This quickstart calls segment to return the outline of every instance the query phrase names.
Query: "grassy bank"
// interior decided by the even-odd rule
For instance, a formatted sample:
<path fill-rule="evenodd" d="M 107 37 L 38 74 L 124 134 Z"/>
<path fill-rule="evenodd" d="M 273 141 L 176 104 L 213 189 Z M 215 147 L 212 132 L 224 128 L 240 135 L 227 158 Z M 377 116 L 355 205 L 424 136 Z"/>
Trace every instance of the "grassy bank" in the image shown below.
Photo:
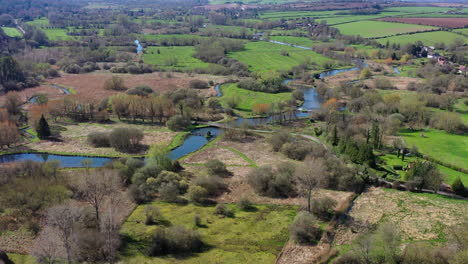
<path fill-rule="evenodd" d="M 144 211 L 145 205 L 137 207 L 124 224 L 120 233 L 126 238 L 122 253 L 122 258 L 125 263 L 208 263 L 274 263 L 277 255 L 288 238 L 288 227 L 295 215 L 297 208 L 290 206 L 266 205 L 256 205 L 254 210 L 248 212 L 242 211 L 234 204 L 228 204 L 227 207 L 235 211 L 235 218 L 221 218 L 213 214 L 214 206 L 181 205 L 158 202 L 151 203 L 159 208 L 164 218 L 172 225 L 182 225 L 190 229 L 195 228 L 200 232 L 204 241 L 210 247 L 206 251 L 183 258 L 171 257 L 164 257 L 152 258 L 144 255 L 145 249 L 149 244 L 152 233 L 162 226 L 148 226 L 144 224 L 145 215 Z M 194 216 L 199 215 L 206 227 L 198 228 L 194 226 Z"/>

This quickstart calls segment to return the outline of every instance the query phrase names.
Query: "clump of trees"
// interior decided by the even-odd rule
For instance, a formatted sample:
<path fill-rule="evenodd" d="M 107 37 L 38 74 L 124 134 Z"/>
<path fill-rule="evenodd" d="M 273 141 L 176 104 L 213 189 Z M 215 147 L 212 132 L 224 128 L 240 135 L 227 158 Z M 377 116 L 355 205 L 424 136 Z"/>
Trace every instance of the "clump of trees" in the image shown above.
<path fill-rule="evenodd" d="M 112 76 L 112 77 L 106 80 L 104 84 L 104 89 L 109 90 L 114 90 L 118 91 L 127 90 L 127 88 L 124 83 L 124 80 L 120 77 L 116 76 Z"/>
<path fill-rule="evenodd" d="M 406 173 L 405 177 L 407 184 L 409 188 L 421 191 L 423 189 L 428 189 L 432 190 L 437 193 L 443 180 L 443 178 L 441 174 L 438 170 L 436 165 L 431 162 L 427 161 L 416 161 L 410 164 L 410 169 Z"/>
<path fill-rule="evenodd" d="M 95 147 L 112 147 L 119 151 L 124 152 L 130 153 L 139 151 L 141 148 L 141 140 L 143 139 L 144 135 L 142 131 L 138 129 L 134 128 L 114 128 L 110 133 L 100 132 L 94 132 L 89 134 L 87 139 L 90 144 Z"/>

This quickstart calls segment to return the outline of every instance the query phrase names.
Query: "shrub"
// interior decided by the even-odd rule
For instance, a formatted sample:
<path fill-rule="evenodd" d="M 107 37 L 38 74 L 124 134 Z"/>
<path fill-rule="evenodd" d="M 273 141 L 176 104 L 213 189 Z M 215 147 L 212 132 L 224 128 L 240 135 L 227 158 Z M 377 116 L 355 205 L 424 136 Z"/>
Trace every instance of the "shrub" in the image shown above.
<path fill-rule="evenodd" d="M 325 197 L 321 198 L 316 198 L 312 200 L 311 205 L 311 212 L 316 216 L 322 219 L 327 220 L 331 219 L 333 215 L 335 206 L 337 204 L 335 200 L 329 197 Z"/>
<path fill-rule="evenodd" d="M 236 107 L 239 103 L 239 98 L 234 96 L 226 98 L 226 103 L 229 108 L 236 108 Z"/>
<path fill-rule="evenodd" d="M 159 209 L 155 206 L 151 205 L 147 205 L 146 207 L 145 205 L 145 225 L 151 225 L 158 224 L 162 218 L 162 215 Z"/>
<path fill-rule="evenodd" d="M 195 203 L 201 203 L 205 202 L 209 194 L 207 190 L 204 188 L 200 186 L 195 186 L 197 185 L 193 186 L 190 186 L 188 190 L 188 198 L 190 202 Z"/>
<path fill-rule="evenodd" d="M 206 165 L 208 173 L 213 176 L 226 176 L 230 175 L 230 173 L 227 169 L 225 164 L 222 162 L 216 159 L 215 159 L 207 162 Z"/>
<path fill-rule="evenodd" d="M 109 140 L 111 146 L 120 151 L 125 152 L 132 152 L 138 150 L 140 143 L 144 136 L 142 131 L 138 129 L 134 128 L 116 128 L 110 133 Z"/>
<path fill-rule="evenodd" d="M 147 96 L 150 94 L 152 94 L 154 92 L 151 87 L 150 87 L 146 85 L 139 85 L 127 91 L 126 93 L 130 95 Z"/>
<path fill-rule="evenodd" d="M 240 208 L 245 211 L 251 210 L 253 208 L 253 204 L 252 203 L 248 198 L 244 197 L 243 197 L 239 200 L 238 204 L 239 208 Z"/>
<path fill-rule="evenodd" d="M 272 147 L 275 152 L 279 151 L 283 145 L 291 140 L 291 138 L 288 132 L 284 131 L 279 131 L 275 133 L 268 139 L 268 142 Z"/>
<path fill-rule="evenodd" d="M 169 254 L 183 254 L 196 252 L 200 252 L 203 248 L 204 244 L 199 233 L 193 230 L 189 230 L 182 226 L 175 226 L 168 229 L 158 229 L 153 236 L 152 242 L 147 255 L 154 256 L 161 256 Z"/>
<path fill-rule="evenodd" d="M 124 80 L 120 77 L 116 76 L 112 76 L 112 77 L 106 80 L 104 84 L 104 89 L 109 90 L 113 90 L 120 91 L 125 90 L 127 89 L 124 84 Z"/>
<path fill-rule="evenodd" d="M 204 89 L 209 88 L 209 86 L 207 82 L 200 80 L 191 80 L 189 83 L 189 87 L 193 89 Z"/>
<path fill-rule="evenodd" d="M 208 193 L 208 194 L 212 196 L 217 194 L 226 187 L 222 181 L 222 179 L 217 176 L 209 176 L 203 175 L 196 178 L 195 184 L 204 188 Z"/>
<path fill-rule="evenodd" d="M 307 142 L 301 141 L 297 141 L 293 142 L 285 143 L 281 148 L 281 152 L 289 158 L 296 160 L 303 160 L 308 154 L 312 152 L 313 148 L 311 144 Z"/>
<path fill-rule="evenodd" d="M 179 195 L 181 191 L 177 185 L 171 182 L 169 183 L 165 183 L 161 185 L 158 190 L 159 194 L 159 198 L 164 201 L 169 202 L 178 202 L 179 200 L 178 195 Z"/>
<path fill-rule="evenodd" d="M 194 225 L 197 227 L 201 227 L 202 225 L 202 220 L 200 216 L 199 215 L 195 215 L 194 218 Z"/>
<path fill-rule="evenodd" d="M 235 214 L 234 213 L 233 211 L 226 207 L 227 206 L 223 204 L 219 204 L 215 207 L 214 214 L 220 216 L 233 218 Z"/>
<path fill-rule="evenodd" d="M 290 234 L 292 239 L 296 242 L 302 244 L 314 244 L 320 239 L 321 235 L 321 231 L 318 225 L 317 219 L 311 214 L 302 210 L 295 218 L 293 223 L 290 228 Z"/>
<path fill-rule="evenodd" d="M 290 163 L 281 163 L 275 171 L 269 167 L 262 167 L 253 169 L 247 176 L 248 178 L 248 182 L 255 190 L 259 194 L 268 196 L 273 197 L 292 197 L 296 195 L 295 185 L 293 177 L 295 169 L 294 165 Z"/>
<path fill-rule="evenodd" d="M 187 129 L 191 124 L 190 119 L 187 117 L 180 115 L 176 115 L 169 118 L 170 119 L 166 122 L 166 126 L 170 129 L 174 131 L 179 131 Z"/>
<path fill-rule="evenodd" d="M 78 74 L 82 72 L 82 70 L 80 66 L 76 64 L 72 64 L 65 66 L 63 70 L 67 73 L 74 74 Z"/>
<path fill-rule="evenodd" d="M 89 134 L 87 138 L 88 143 L 97 148 L 104 147 L 110 147 L 110 143 L 109 134 L 104 132 L 93 132 Z"/>
<path fill-rule="evenodd" d="M 466 196 L 467 194 L 466 188 L 465 187 L 463 183 L 460 178 L 461 177 L 457 177 L 457 179 L 452 183 L 451 187 L 452 191 L 456 193 L 457 195 Z"/>

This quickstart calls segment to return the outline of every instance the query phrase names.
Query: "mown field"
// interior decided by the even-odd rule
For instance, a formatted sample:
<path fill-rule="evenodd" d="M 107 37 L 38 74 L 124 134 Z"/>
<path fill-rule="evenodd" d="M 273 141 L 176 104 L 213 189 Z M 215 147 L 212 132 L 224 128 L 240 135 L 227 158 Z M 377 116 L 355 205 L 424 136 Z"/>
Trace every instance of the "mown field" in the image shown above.
<path fill-rule="evenodd" d="M 248 65 L 251 71 L 256 72 L 260 72 L 283 70 L 287 70 L 302 63 L 306 62 L 307 59 L 320 65 L 327 61 L 331 61 L 332 59 L 308 50 L 267 42 L 250 42 L 245 45 L 245 50 L 237 52 L 230 53 L 229 57 L 236 59 Z M 287 51 L 290 56 L 285 56 L 281 54 L 281 51 Z"/>
<path fill-rule="evenodd" d="M 206 68 L 209 64 L 202 61 L 198 59 L 193 57 L 195 51 L 193 46 L 174 46 L 172 47 L 148 47 L 143 57 L 144 62 L 150 64 L 163 68 L 183 70 L 187 69 Z"/>
<path fill-rule="evenodd" d="M 304 37 L 283 36 L 282 36 L 271 36 L 270 39 L 276 41 L 292 44 L 300 46 L 309 47 L 309 48 L 313 46 L 313 45 L 322 44 L 323 42 L 311 40 L 310 38 Z"/>
<path fill-rule="evenodd" d="M 455 8 L 445 7 L 440 7 L 420 6 L 416 6 L 410 7 L 412 6 L 408 7 L 397 7 L 387 8 L 383 11 L 394 11 L 412 13 L 441 13 L 449 11 L 456 10 Z"/>
<path fill-rule="evenodd" d="M 269 93 L 257 92 L 239 88 L 234 82 L 230 84 L 226 84 L 221 86 L 221 90 L 223 95 L 221 98 L 222 105 L 226 106 L 226 101 L 233 97 L 237 99 L 238 104 L 235 109 L 245 112 L 251 112 L 254 105 L 262 103 L 263 104 L 267 104 L 289 100 L 291 97 L 291 93 L 287 92 L 283 93 L 275 93 L 277 94 Z"/>
<path fill-rule="evenodd" d="M 427 32 L 419 33 L 408 35 L 404 35 L 382 38 L 377 40 L 379 43 L 384 44 L 388 41 L 390 43 L 397 43 L 401 45 L 406 45 L 404 44 L 412 43 L 417 41 L 421 41 L 427 45 L 433 45 L 438 42 L 443 42 L 449 44 L 456 40 L 457 38 L 461 38 L 466 42 L 468 41 L 468 37 L 463 36 L 455 33 L 444 31 L 438 31 L 434 32 Z"/>
<path fill-rule="evenodd" d="M 7 35 L 11 37 L 21 37 L 22 35 L 16 28 L 12 27 L 1 27 L 1 28 L 4 32 Z"/>
<path fill-rule="evenodd" d="M 121 232 L 125 240 L 122 255 L 124 263 L 134 264 L 171 263 L 242 263 L 268 264 L 274 263 L 277 254 L 281 251 L 282 247 L 288 240 L 288 227 L 295 215 L 297 208 L 290 206 L 268 205 L 255 205 L 256 209 L 248 212 L 242 211 L 234 204 L 228 204 L 227 207 L 235 211 L 235 218 L 221 218 L 213 214 L 214 206 L 180 205 L 153 201 L 152 205 L 158 207 L 164 219 L 168 221 L 172 226 L 181 225 L 191 229 L 195 228 L 202 235 L 203 241 L 209 246 L 204 252 L 182 257 L 148 257 L 143 254 L 150 241 L 151 235 L 155 230 L 162 227 L 157 225 L 149 226 L 145 225 L 145 205 L 138 206 L 123 225 Z M 201 217 L 203 227 L 195 227 L 193 218 L 197 215 Z"/>
<path fill-rule="evenodd" d="M 428 156 L 446 163 L 452 164 L 463 168 L 467 168 L 468 160 L 468 139 L 467 135 L 462 135 L 450 134 L 444 131 L 431 129 L 423 131 L 403 131 L 399 134 L 404 138 L 408 147 L 416 146 L 421 153 Z M 424 133 L 424 137 L 420 135 Z"/>
<path fill-rule="evenodd" d="M 337 12 L 335 11 L 285 11 L 283 12 L 266 12 L 261 14 L 261 18 L 263 19 L 274 20 L 279 20 L 283 18 L 286 19 L 290 18 L 307 17 L 321 17 L 332 16 Z"/>
<path fill-rule="evenodd" d="M 412 32 L 424 31 L 436 29 L 436 27 L 417 25 L 399 23 L 395 23 L 376 21 L 359 21 L 333 26 L 338 29 L 339 29 L 342 34 L 349 35 L 360 35 L 366 38 L 372 38 L 390 36 L 397 34 L 407 33 Z"/>

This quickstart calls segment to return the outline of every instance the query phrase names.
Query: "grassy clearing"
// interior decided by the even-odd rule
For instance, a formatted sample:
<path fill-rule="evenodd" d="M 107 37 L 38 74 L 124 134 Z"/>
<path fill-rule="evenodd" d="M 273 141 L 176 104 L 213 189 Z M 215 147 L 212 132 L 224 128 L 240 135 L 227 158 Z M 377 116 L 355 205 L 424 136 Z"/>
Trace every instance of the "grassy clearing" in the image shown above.
<path fill-rule="evenodd" d="M 42 29 L 49 39 L 50 40 L 54 41 L 67 40 L 73 39 L 76 37 L 68 35 L 67 34 L 67 30 L 63 29 Z"/>
<path fill-rule="evenodd" d="M 360 35 L 365 38 L 378 37 L 382 37 L 389 36 L 397 34 L 429 30 L 436 29 L 436 27 L 408 24 L 399 23 L 395 23 L 376 21 L 359 21 L 355 22 L 333 26 L 338 29 L 339 29 L 342 34 L 351 35 Z"/>
<path fill-rule="evenodd" d="M 12 253 L 8 253 L 8 257 L 15 263 L 28 264 L 36 264 L 38 263 L 35 258 L 29 255 L 24 255 Z"/>
<path fill-rule="evenodd" d="M 239 33 L 245 30 L 244 32 L 247 34 L 251 34 L 255 31 L 252 29 L 239 26 L 234 26 L 216 25 L 210 24 L 206 27 L 199 30 L 202 32 L 215 32 L 217 31 L 224 32 Z"/>
<path fill-rule="evenodd" d="M 422 132 L 420 131 L 413 131 L 407 130 L 400 132 L 406 142 L 407 146 L 416 146 L 421 153 L 443 162 L 455 165 L 460 167 L 467 168 L 468 160 L 468 139 L 467 135 L 460 135 L 450 134 L 444 131 L 430 129 Z M 421 133 L 426 136 L 422 138 Z"/>
<path fill-rule="evenodd" d="M 12 27 L 1 27 L 1 28 L 7 36 L 12 37 L 21 37 L 22 35 L 16 28 Z"/>
<path fill-rule="evenodd" d="M 230 53 L 229 56 L 242 62 L 248 65 L 251 71 L 256 72 L 262 72 L 282 70 L 288 70 L 295 66 L 303 63 L 310 59 L 310 62 L 314 62 L 320 65 L 327 61 L 333 61 L 332 59 L 308 50 L 262 41 L 263 42 L 250 42 L 245 45 L 245 50 L 237 52 Z M 287 51 L 290 56 L 281 55 L 281 51 Z"/>
<path fill-rule="evenodd" d="M 399 175 L 399 176 L 393 178 L 400 180 L 404 178 L 405 171 L 393 170 L 393 166 L 399 166 L 406 167 L 408 163 L 416 160 L 416 157 L 405 157 L 405 160 L 403 161 L 398 157 L 394 154 L 388 154 L 380 158 L 380 159 L 384 161 L 386 165 L 384 167 L 389 170 Z M 468 186 L 468 174 L 451 169 L 447 167 L 441 165 L 437 165 L 439 170 L 444 176 L 444 182 L 448 184 L 453 184 L 454 180 L 460 177 L 464 184 Z"/>
<path fill-rule="evenodd" d="M 193 57 L 194 52 L 194 47 L 188 46 L 177 46 L 172 47 L 148 47 L 145 54 L 143 55 L 143 59 L 145 63 L 156 65 L 159 67 L 167 69 L 177 69 L 182 70 L 187 69 L 206 68 L 209 64 L 202 61 L 198 59 Z M 158 55 L 158 49 L 160 53 Z"/>
<path fill-rule="evenodd" d="M 27 23 L 26 24 L 32 25 L 40 27 L 44 27 L 49 25 L 50 23 L 48 19 L 49 18 L 42 17 L 44 18 L 39 18 L 32 21 L 25 22 Z"/>
<path fill-rule="evenodd" d="M 388 41 L 390 43 L 397 43 L 401 45 L 406 45 L 404 44 L 412 43 L 417 41 L 421 41 L 427 45 L 433 45 L 438 42 L 443 42 L 447 44 L 451 43 L 458 38 L 462 39 L 466 42 L 468 41 L 468 37 L 463 36 L 452 32 L 442 31 L 437 31 L 435 32 L 426 32 L 408 35 L 404 35 L 382 38 L 377 40 L 379 43 L 384 44 Z"/>
<path fill-rule="evenodd" d="M 271 103 L 285 101 L 291 99 L 291 93 L 287 92 L 283 93 L 275 93 L 277 94 L 259 92 L 242 89 L 238 87 L 234 82 L 230 84 L 226 84 L 221 86 L 222 94 L 221 101 L 223 106 L 227 106 L 226 102 L 229 98 L 236 97 L 239 103 L 235 109 L 244 112 L 250 113 L 254 105 L 262 103 L 270 104 Z"/>
<path fill-rule="evenodd" d="M 206 228 L 197 228 L 204 240 L 211 248 L 204 252 L 185 258 L 166 257 L 162 258 L 154 258 L 146 257 L 143 252 L 149 241 L 151 234 L 160 226 L 144 226 L 144 205 L 137 207 L 124 224 L 120 233 L 126 238 L 126 243 L 123 248 L 122 257 L 125 263 L 234 263 L 273 263 L 282 246 L 288 239 L 288 227 L 295 215 L 297 208 L 292 206 L 264 205 L 256 205 L 256 210 L 249 212 L 242 211 L 234 204 L 228 204 L 227 207 L 235 211 L 235 218 L 220 218 L 213 214 L 214 207 L 203 206 L 170 204 L 161 202 L 153 202 L 152 204 L 158 207 L 165 219 L 173 225 L 182 225 L 188 228 L 195 228 L 193 219 L 196 215 L 200 216 Z"/>

